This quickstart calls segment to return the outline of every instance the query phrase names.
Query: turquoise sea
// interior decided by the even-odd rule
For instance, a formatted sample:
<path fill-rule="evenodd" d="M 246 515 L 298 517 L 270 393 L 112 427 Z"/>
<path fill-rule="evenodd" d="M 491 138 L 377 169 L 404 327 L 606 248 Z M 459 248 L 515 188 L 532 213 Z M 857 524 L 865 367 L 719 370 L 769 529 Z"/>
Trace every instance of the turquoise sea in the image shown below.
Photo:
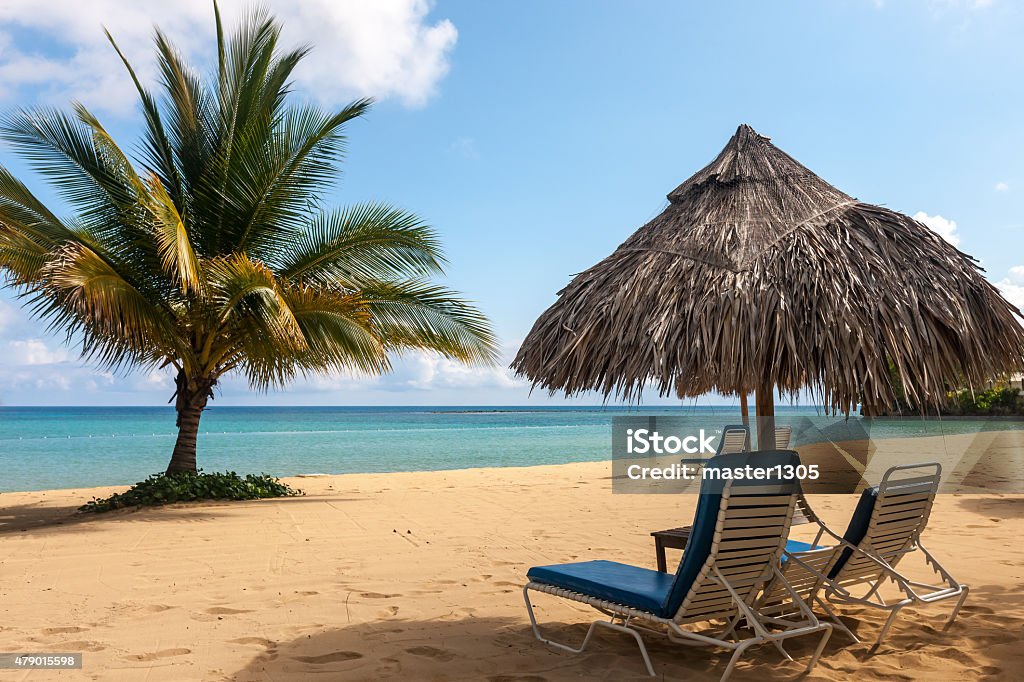
<path fill-rule="evenodd" d="M 431 470 L 503 466 L 522 466 L 611 459 L 611 422 L 614 415 L 667 415 L 696 417 L 710 429 L 737 421 L 737 407 L 624 408 L 618 407 L 216 407 L 204 413 L 199 444 L 199 465 L 207 471 L 230 470 L 280 475 Z M 0 492 L 128 484 L 165 469 L 175 437 L 175 414 L 171 407 L 0 407 Z M 983 430 L 993 427 L 978 420 L 905 420 L 875 421 L 869 430 L 872 437 L 897 437 Z M 864 420 L 822 417 L 813 407 L 779 407 L 778 417 L 816 425 L 811 429 L 794 426 L 795 445 L 832 430 L 835 439 L 854 437 Z M 999 424 L 997 428 L 1021 428 L 1020 421 Z"/>

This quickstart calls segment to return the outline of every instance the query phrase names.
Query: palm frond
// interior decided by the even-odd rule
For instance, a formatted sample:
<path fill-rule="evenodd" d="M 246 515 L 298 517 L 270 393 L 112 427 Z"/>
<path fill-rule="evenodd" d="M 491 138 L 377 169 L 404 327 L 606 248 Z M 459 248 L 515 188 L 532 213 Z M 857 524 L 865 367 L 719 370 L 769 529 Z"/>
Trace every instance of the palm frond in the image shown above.
<path fill-rule="evenodd" d="M 201 80 L 184 62 L 181 56 L 164 33 L 157 28 L 155 38 L 163 89 L 165 93 L 164 102 L 167 115 L 167 135 L 176 167 L 180 172 L 186 187 L 200 180 L 211 163 L 214 152 L 214 122 L 213 97 Z M 186 210 L 188 197 L 181 197 L 174 203 L 182 210 Z"/>
<path fill-rule="evenodd" d="M 220 325 L 234 325 L 243 331 L 245 335 L 255 335 L 264 339 L 276 348 L 296 352 L 305 350 L 305 341 L 300 327 L 286 301 L 272 271 L 265 265 L 241 253 L 209 261 L 205 268 L 208 275 L 211 294 L 210 298 Z"/>
<path fill-rule="evenodd" d="M 35 313 L 51 321 L 52 327 L 83 332 L 90 343 L 86 344 L 85 354 L 107 364 L 112 365 L 152 358 L 156 355 L 183 355 L 176 330 L 170 324 L 166 309 L 156 305 L 139 291 L 98 254 L 81 244 L 68 243 L 44 265 L 41 286 L 32 292 Z"/>
<path fill-rule="evenodd" d="M 185 292 L 199 292 L 204 284 L 199 260 L 195 252 L 185 221 L 155 173 L 148 183 L 150 201 L 149 205 L 153 218 L 154 233 L 164 270 L 181 288 Z"/>
<path fill-rule="evenodd" d="M 57 190 L 80 214 L 100 226 L 116 224 L 120 210 L 128 210 L 137 205 L 137 199 L 121 180 L 118 167 L 110 164 L 93 143 L 91 131 L 86 125 L 55 109 L 41 109 L 36 111 L 18 110 L 0 118 L 0 136 L 5 140 L 28 161 L 33 170 L 50 179 Z"/>
<path fill-rule="evenodd" d="M 28 284 L 40 278 L 40 271 L 51 251 L 66 243 L 76 241 L 79 237 L 70 230 L 33 195 L 24 184 L 14 178 L 6 168 L 0 167 L 0 269 L 6 269 L 15 283 Z"/>
<path fill-rule="evenodd" d="M 297 364 L 305 371 L 321 371 L 327 369 L 346 370 L 378 375 L 389 370 L 390 365 L 384 344 L 376 334 L 367 302 L 361 294 L 306 286 L 285 286 L 282 293 L 302 331 L 308 348 L 296 358 Z"/>
<path fill-rule="evenodd" d="M 277 270 L 282 277 L 294 282 L 308 281 L 324 285 L 344 284 L 355 289 L 365 282 L 373 283 L 398 279 L 421 277 L 441 272 L 444 263 L 436 233 L 416 215 L 384 204 L 369 203 L 354 205 L 342 210 L 320 215 L 278 258 Z"/>
<path fill-rule="evenodd" d="M 399 352 L 410 349 L 431 350 L 458 361 L 481 364 L 494 364 L 498 357 L 496 339 L 485 316 L 453 292 L 432 283 L 420 280 L 383 283 L 365 287 L 362 291 L 373 317 L 374 328 L 390 351 Z"/>
<path fill-rule="evenodd" d="M 31 238 L 27 232 L 16 228 L 6 221 L 2 211 L 0 211 L 0 269 L 4 272 L 11 283 L 22 286 L 30 287 L 39 279 L 41 270 L 50 256 L 50 247 Z"/>
<path fill-rule="evenodd" d="M 133 68 L 108 30 L 104 29 L 105 35 L 124 65 L 138 92 L 146 124 L 146 133 L 144 146 L 147 162 L 151 170 L 159 176 L 162 183 L 168 190 L 177 205 L 184 205 L 186 199 L 179 170 L 176 165 L 174 153 L 163 124 L 158 104 L 155 98 L 142 84 Z"/>
<path fill-rule="evenodd" d="M 282 230 L 298 231 L 307 223 L 310 210 L 310 198 L 337 180 L 339 173 L 337 165 L 344 151 L 345 139 L 342 131 L 345 124 L 366 112 L 372 101 L 363 98 L 332 115 L 316 107 L 297 107 L 284 112 L 274 128 L 274 134 L 261 144 L 247 144 L 245 150 L 239 154 L 242 169 L 250 173 L 252 168 L 260 169 L 259 175 L 253 175 L 244 183 L 235 183 L 230 187 L 231 206 L 241 213 L 232 218 L 240 228 L 235 250 L 249 251 L 259 256 L 268 256 L 274 253 L 278 236 Z"/>

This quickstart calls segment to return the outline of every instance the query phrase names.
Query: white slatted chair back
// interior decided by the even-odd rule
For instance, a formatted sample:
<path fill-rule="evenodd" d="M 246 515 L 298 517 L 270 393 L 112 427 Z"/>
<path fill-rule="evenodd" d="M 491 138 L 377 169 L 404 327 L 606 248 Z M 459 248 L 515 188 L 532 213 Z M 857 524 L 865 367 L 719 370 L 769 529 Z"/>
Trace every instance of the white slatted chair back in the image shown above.
<path fill-rule="evenodd" d="M 791 486 L 789 494 L 780 494 L 778 485 L 734 487 L 729 483 L 724 491 L 710 554 L 673 619 L 678 624 L 733 617 L 739 611 L 734 597 L 748 605 L 754 605 L 763 586 L 772 576 L 772 568 L 778 564 L 787 539 L 797 497 L 796 486 Z"/>

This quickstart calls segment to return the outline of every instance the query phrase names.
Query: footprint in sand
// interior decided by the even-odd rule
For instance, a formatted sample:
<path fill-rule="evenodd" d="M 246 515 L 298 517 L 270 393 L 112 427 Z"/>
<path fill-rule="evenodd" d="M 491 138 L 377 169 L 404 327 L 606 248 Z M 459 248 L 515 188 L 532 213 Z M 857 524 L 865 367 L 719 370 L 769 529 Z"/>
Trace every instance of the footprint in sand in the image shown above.
<path fill-rule="evenodd" d="M 934 650 L 934 655 L 941 658 L 958 662 L 966 666 L 973 666 L 978 662 L 969 654 L 953 647 L 947 647 L 942 649 Z"/>
<path fill-rule="evenodd" d="M 251 610 L 228 608 L 230 607 L 212 607 L 200 612 L 194 612 L 190 613 L 190 618 L 195 621 L 206 622 L 223 619 L 226 616 L 243 614 L 252 612 Z"/>
<path fill-rule="evenodd" d="M 277 647 L 276 643 L 268 639 L 259 637 L 244 637 L 228 641 L 231 643 L 245 645 L 256 645 L 261 646 L 267 649 L 272 649 Z"/>
<path fill-rule="evenodd" d="M 212 615 L 233 615 L 252 612 L 251 610 L 230 608 L 228 607 L 214 607 L 205 610 L 205 613 Z"/>
<path fill-rule="evenodd" d="M 291 659 L 309 664 L 319 665 L 324 664 L 347 661 L 363 658 L 363 654 L 353 651 L 339 651 L 317 656 L 296 656 Z"/>
<path fill-rule="evenodd" d="M 408 653 L 418 656 L 434 659 L 443 662 L 449 662 L 455 658 L 455 654 L 451 651 L 428 646 L 417 646 L 404 650 Z"/>
<path fill-rule="evenodd" d="M 1003 634 L 979 634 L 972 634 L 970 638 L 973 645 L 981 647 L 986 647 L 998 645 L 1014 643 L 1019 641 L 1019 637 L 1013 633 Z"/>
<path fill-rule="evenodd" d="M 970 612 L 990 615 L 994 613 L 994 610 L 990 608 L 971 604 L 967 603 L 962 607 L 962 611 L 971 613 Z"/>
<path fill-rule="evenodd" d="M 139 608 L 143 611 L 149 613 L 160 613 L 175 608 L 174 606 L 162 604 L 152 604 Z"/>
<path fill-rule="evenodd" d="M 56 627 L 44 628 L 41 632 L 45 635 L 51 635 L 73 633 L 83 632 L 87 629 L 85 628 L 74 626 L 68 627 Z"/>
<path fill-rule="evenodd" d="M 123 657 L 123 660 L 142 661 L 147 662 L 167 658 L 185 655 L 192 653 L 190 649 L 186 648 L 174 648 L 141 654 L 136 654 Z"/>
<path fill-rule="evenodd" d="M 71 651 L 94 652 L 104 651 L 108 648 L 107 645 L 92 641 L 86 641 L 75 641 L 61 642 L 62 650 Z"/>
<path fill-rule="evenodd" d="M 379 664 L 375 672 L 381 678 L 398 674 L 402 671 L 402 667 L 401 663 L 397 658 L 385 657 L 380 659 L 379 660 Z"/>

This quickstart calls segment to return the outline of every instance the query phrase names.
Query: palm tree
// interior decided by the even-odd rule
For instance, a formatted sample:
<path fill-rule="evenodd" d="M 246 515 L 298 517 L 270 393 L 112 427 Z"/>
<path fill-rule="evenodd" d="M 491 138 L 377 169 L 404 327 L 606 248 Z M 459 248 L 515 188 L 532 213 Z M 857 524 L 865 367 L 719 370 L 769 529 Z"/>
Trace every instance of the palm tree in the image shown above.
<path fill-rule="evenodd" d="M 416 216 L 384 204 L 361 204 L 338 210 L 324 210 L 320 198 L 337 176 L 345 145 L 344 125 L 365 113 L 371 102 L 362 99 L 333 112 L 289 98 L 291 73 L 308 50 L 278 51 L 280 24 L 261 10 L 248 15 L 231 38 L 225 36 L 216 6 L 217 70 L 208 81 L 197 76 L 162 32 L 155 32 L 161 91 L 159 97 L 144 87 L 108 32 L 108 36 L 138 90 L 146 131 L 136 160 L 124 153 L 93 114 L 76 102 L 72 114 L 56 110 L 17 111 L 0 120 L 0 135 L 38 172 L 49 179 L 74 213 L 60 218 L 8 171 L 0 166 L 0 266 L 38 315 L 81 345 L 83 357 L 113 369 L 174 367 L 178 435 L 167 472 L 195 471 L 197 434 L 201 415 L 223 375 L 233 372 L 244 375 L 254 390 L 284 385 L 298 374 L 340 370 L 379 374 L 390 370 L 389 357 L 421 348 L 467 363 L 493 363 L 496 354 L 494 337 L 484 316 L 456 294 L 430 281 L 444 266 L 436 233 Z"/>

